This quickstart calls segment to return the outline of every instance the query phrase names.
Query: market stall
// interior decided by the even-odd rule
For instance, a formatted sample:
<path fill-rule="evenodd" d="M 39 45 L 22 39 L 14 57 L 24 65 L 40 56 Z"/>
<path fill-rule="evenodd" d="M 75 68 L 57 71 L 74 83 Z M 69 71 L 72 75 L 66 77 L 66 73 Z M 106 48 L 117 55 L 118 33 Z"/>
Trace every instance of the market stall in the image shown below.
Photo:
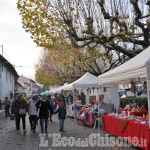
<path fill-rule="evenodd" d="M 98 79 L 97 77 L 93 75 L 88 72 L 85 74 L 80 78 L 74 82 L 64 87 L 64 91 L 68 91 L 72 90 L 73 92 L 73 101 L 75 98 L 74 94 L 75 90 L 76 89 L 85 89 L 94 87 L 98 87 Z M 69 115 L 68 113 L 69 117 L 72 113 L 73 115 L 73 110 L 72 108 L 71 110 L 72 106 L 67 106 L 69 113 L 68 111 Z M 75 117 L 75 114 L 74 115 Z"/>
<path fill-rule="evenodd" d="M 64 90 L 67 90 L 65 91 L 69 90 L 80 89 L 94 87 L 98 87 L 98 78 L 97 77 L 93 75 L 88 72 L 87 73 L 82 76 L 82 77 L 70 84 L 65 87 Z"/>
<path fill-rule="evenodd" d="M 129 142 L 137 147 L 139 147 L 143 149 L 149 150 L 150 148 L 150 136 L 149 129 L 148 125 L 144 124 L 138 122 L 139 119 L 136 119 L 130 120 L 114 117 L 106 115 L 104 115 L 103 120 L 103 130 L 111 134 L 116 136 L 121 137 L 125 140 Z M 142 123 L 142 120 L 141 121 Z"/>
<path fill-rule="evenodd" d="M 150 89 L 149 85 L 150 75 L 150 47 L 148 47 L 148 48 L 136 56 L 125 63 L 114 69 L 103 74 L 98 77 L 98 83 L 100 87 L 104 85 L 109 85 L 126 83 L 130 83 L 133 85 L 132 83 L 138 82 L 139 78 L 143 83 L 147 82 L 148 105 L 148 107 L 150 111 Z M 116 136 L 119 136 L 125 139 L 125 137 L 131 137 L 131 138 L 135 136 L 137 137 L 139 141 L 138 145 L 132 142 L 134 141 L 127 140 L 131 143 L 143 149 L 150 149 L 150 138 L 149 140 L 150 134 L 149 130 L 150 124 L 150 120 L 149 122 L 145 116 L 141 117 L 133 116 L 129 113 L 128 114 L 124 113 L 120 114 L 110 114 L 106 116 L 106 114 L 103 118 L 103 130 Z M 146 141 L 146 145 L 143 146 L 140 142 L 141 138 L 142 138 Z"/>
<path fill-rule="evenodd" d="M 85 123 L 84 124 L 91 126 L 93 123 L 93 118 L 92 114 L 93 116 L 92 109 L 90 108 L 82 108 L 76 117 L 77 120 L 81 120 Z"/>

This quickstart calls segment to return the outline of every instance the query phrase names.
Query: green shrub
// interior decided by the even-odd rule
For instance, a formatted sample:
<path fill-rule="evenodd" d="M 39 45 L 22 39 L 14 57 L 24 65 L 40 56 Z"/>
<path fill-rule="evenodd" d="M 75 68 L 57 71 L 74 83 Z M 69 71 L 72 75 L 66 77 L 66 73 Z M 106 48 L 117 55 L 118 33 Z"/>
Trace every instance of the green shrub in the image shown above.
<path fill-rule="evenodd" d="M 141 107 L 143 103 L 144 107 L 144 108 L 148 110 L 148 101 L 147 97 L 143 98 L 121 98 L 120 101 L 120 106 L 121 108 L 125 108 L 127 104 L 131 103 L 132 105 L 133 101 L 134 100 L 135 100 L 137 105 L 140 107 Z"/>

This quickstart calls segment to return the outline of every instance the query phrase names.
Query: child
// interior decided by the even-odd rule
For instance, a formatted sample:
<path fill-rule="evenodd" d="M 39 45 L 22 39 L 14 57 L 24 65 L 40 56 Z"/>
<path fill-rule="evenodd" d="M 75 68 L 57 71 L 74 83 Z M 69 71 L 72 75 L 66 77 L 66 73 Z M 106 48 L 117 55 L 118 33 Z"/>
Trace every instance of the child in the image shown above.
<path fill-rule="evenodd" d="M 58 110 L 53 113 L 58 113 L 58 117 L 60 122 L 60 131 L 65 132 L 64 129 L 64 121 L 66 117 L 66 109 L 64 105 L 64 103 L 62 100 L 60 103 L 60 107 L 57 109 Z"/>

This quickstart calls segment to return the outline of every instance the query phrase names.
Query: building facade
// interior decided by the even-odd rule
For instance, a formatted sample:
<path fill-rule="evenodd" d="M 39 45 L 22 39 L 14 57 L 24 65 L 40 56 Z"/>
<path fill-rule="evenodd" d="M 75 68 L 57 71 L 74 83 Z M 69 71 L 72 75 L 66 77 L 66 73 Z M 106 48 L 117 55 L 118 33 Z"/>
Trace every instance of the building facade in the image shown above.
<path fill-rule="evenodd" d="M 9 62 L 1 55 L 0 56 L 0 98 L 3 102 L 5 99 L 5 97 L 7 97 L 12 101 L 14 100 L 14 96 L 16 87 L 17 80 L 19 76 L 18 75 L 13 65 Z"/>
<path fill-rule="evenodd" d="M 21 76 L 18 78 L 18 82 L 25 88 L 25 93 L 26 91 L 27 96 L 30 96 L 28 97 L 35 95 L 33 94 L 37 93 L 36 82 L 33 80 L 26 77 Z"/>

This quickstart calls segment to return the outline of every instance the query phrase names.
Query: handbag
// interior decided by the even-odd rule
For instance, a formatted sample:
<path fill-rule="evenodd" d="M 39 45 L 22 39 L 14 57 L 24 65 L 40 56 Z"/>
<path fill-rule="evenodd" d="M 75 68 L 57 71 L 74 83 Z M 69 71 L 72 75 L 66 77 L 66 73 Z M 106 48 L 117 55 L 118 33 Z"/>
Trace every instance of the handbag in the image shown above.
<path fill-rule="evenodd" d="M 21 109 L 20 107 L 19 111 L 19 115 L 25 115 L 26 113 L 26 109 Z"/>
<path fill-rule="evenodd" d="M 14 120 L 14 115 L 10 115 L 10 120 Z"/>
<path fill-rule="evenodd" d="M 37 117 L 39 117 L 40 112 L 40 108 L 38 108 L 37 113 Z M 40 101 L 40 106 L 41 104 L 41 99 Z"/>
<path fill-rule="evenodd" d="M 37 117 L 39 117 L 40 111 L 40 107 L 37 111 Z"/>

